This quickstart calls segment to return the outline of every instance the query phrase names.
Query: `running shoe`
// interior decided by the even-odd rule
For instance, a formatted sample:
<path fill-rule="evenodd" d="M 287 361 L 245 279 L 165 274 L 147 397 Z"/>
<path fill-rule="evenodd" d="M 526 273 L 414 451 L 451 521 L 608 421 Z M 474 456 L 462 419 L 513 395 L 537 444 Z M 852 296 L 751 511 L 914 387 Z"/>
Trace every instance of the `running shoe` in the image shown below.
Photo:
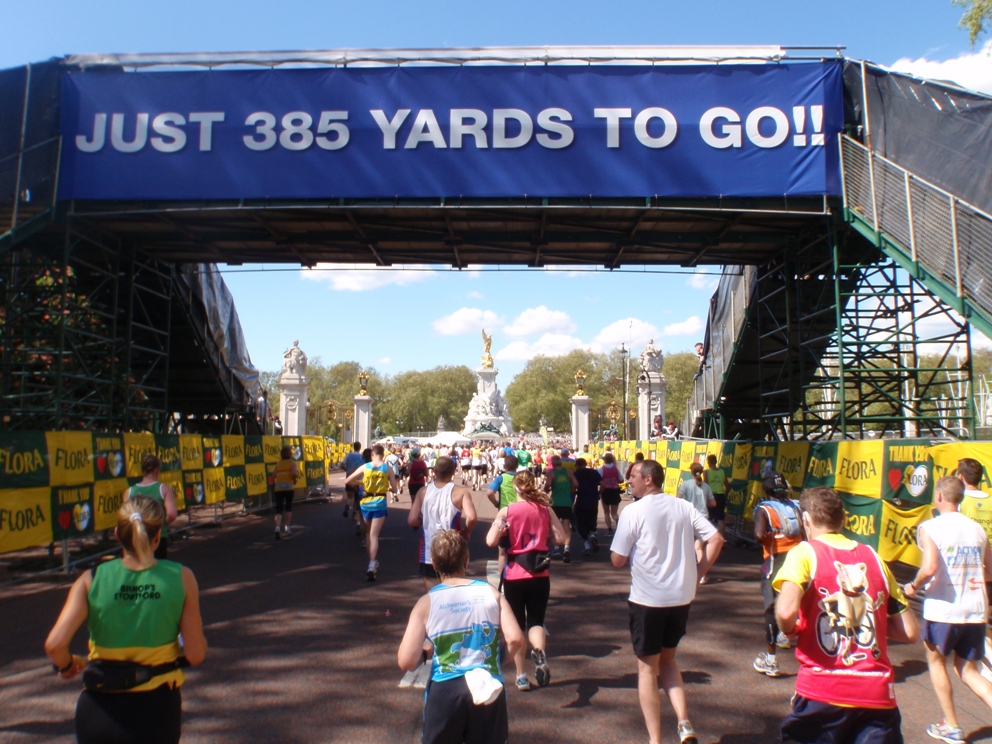
<path fill-rule="evenodd" d="M 531 686 L 530 682 L 526 676 L 518 676 L 515 683 L 517 691 L 531 691 Z"/>
<path fill-rule="evenodd" d="M 571 558 L 570 550 L 567 546 L 563 552 L 563 563 L 571 563 Z"/>
<path fill-rule="evenodd" d="M 785 634 L 780 631 L 777 636 L 776 641 L 776 645 L 778 648 L 787 649 L 793 647 L 793 645 L 790 640 Z"/>
<path fill-rule="evenodd" d="M 758 655 L 753 663 L 753 669 L 770 677 L 779 677 L 781 674 L 777 660 L 769 661 L 767 654 L 763 652 Z"/>
<path fill-rule="evenodd" d="M 346 518 L 349 516 L 349 507 L 346 505 L 344 508 L 343 513 L 343 517 Z"/>
<path fill-rule="evenodd" d="M 599 544 L 597 536 L 595 534 L 591 534 L 589 542 L 591 543 L 592 550 L 594 553 L 599 551 Z"/>
<path fill-rule="evenodd" d="M 291 527 L 287 525 L 283 526 L 282 530 L 284 535 L 288 535 L 287 536 L 292 534 Z"/>
<path fill-rule="evenodd" d="M 926 732 L 929 736 L 935 739 L 953 744 L 965 741 L 962 729 L 949 726 L 944 722 L 931 724 L 927 727 Z"/>
<path fill-rule="evenodd" d="M 559 546 L 554 546 L 550 554 L 550 559 L 555 560 L 562 558 L 561 553 Z"/>
<path fill-rule="evenodd" d="M 275 540 L 279 540 L 281 539 L 280 530 L 277 528 L 276 527 L 275 534 Z"/>
<path fill-rule="evenodd" d="M 534 648 L 531 652 L 531 657 L 536 667 L 535 672 L 536 678 L 538 685 L 542 687 L 547 686 L 550 682 L 551 677 L 546 658 L 546 651 Z"/>
<path fill-rule="evenodd" d="M 362 529 L 361 525 L 357 524 L 356 525 L 356 536 L 359 537 L 363 537 L 364 533 L 363 529 Z"/>
<path fill-rule="evenodd" d="M 681 744 L 698 744 L 698 740 L 694 730 L 690 721 L 686 720 L 678 722 L 678 734 Z"/>
<path fill-rule="evenodd" d="M 592 553 L 592 549 L 589 541 L 584 542 L 584 546 L 583 555 L 585 556 L 590 556 Z"/>
<path fill-rule="evenodd" d="M 612 538 L 614 535 L 614 531 L 611 529 L 607 529 L 605 535 L 608 538 Z"/>
<path fill-rule="evenodd" d="M 376 580 L 376 576 L 379 565 L 378 560 L 374 560 L 369 562 L 367 574 L 368 580 L 369 582 L 373 582 Z"/>

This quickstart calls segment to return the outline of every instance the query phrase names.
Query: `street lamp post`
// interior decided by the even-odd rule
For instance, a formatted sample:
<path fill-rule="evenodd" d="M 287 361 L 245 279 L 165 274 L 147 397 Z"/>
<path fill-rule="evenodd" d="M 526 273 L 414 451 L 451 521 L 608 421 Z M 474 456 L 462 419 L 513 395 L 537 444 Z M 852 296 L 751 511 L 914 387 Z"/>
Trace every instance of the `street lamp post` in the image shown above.
<path fill-rule="evenodd" d="M 622 403 L 624 430 L 624 439 L 627 439 L 627 410 L 628 366 L 627 361 L 629 357 L 629 350 L 627 350 L 623 342 L 621 345 L 621 360 L 622 392 L 623 396 Z"/>

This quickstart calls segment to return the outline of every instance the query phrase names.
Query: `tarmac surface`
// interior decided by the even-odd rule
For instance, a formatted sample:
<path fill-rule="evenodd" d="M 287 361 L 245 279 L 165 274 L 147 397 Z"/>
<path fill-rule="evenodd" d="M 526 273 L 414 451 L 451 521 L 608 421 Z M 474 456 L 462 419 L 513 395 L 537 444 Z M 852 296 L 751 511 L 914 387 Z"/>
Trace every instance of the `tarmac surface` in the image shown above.
<path fill-rule="evenodd" d="M 206 662 L 190 671 L 184 688 L 183 742 L 418 742 L 424 691 L 397 686 L 403 675 L 396 665 L 396 652 L 409 612 L 424 588 L 417 574 L 417 533 L 406 525 L 409 496 L 404 494 L 399 505 L 391 505 L 381 540 L 379 581 L 366 581 L 367 560 L 350 520 L 343 519 L 341 502 L 299 504 L 294 508 L 293 536 L 275 542 L 271 514 L 241 516 L 204 530 L 170 548 L 170 557 L 190 567 L 198 578 L 208 650 Z M 552 594 L 547 615 L 550 686 L 522 693 L 512 688 L 513 661 L 505 660 L 511 741 L 531 744 L 645 742 L 646 732 L 637 701 L 635 662 L 630 646 L 626 606 L 630 573 L 610 566 L 607 539 L 599 553 L 552 566 Z M 777 741 L 778 724 L 789 709 L 797 665 L 791 651 L 778 651 L 783 677 L 770 679 L 753 671 L 752 660 L 763 647 L 757 552 L 728 545 L 710 575 L 712 582 L 699 588 L 679 654 L 691 716 L 701 743 L 746 744 Z M 53 674 L 41 647 L 66 597 L 69 582 L 48 580 L 0 587 L 0 742 L 71 742 L 79 682 L 58 680 Z M 924 729 L 941 715 L 930 684 L 922 645 L 890 645 L 906 742 L 931 742 Z M 957 712 L 970 742 L 992 739 L 992 713 L 956 679 Z M 471 573 L 483 578 L 496 552 L 484 546 L 484 535 L 495 512 L 482 491 L 474 493 L 481 520 L 471 539 Z M 677 742 L 674 718 L 666 700 L 663 704 L 664 741 Z M 78 655 L 86 650 L 85 625 L 71 647 Z M 341 496 L 342 476 L 332 476 L 332 495 Z"/>

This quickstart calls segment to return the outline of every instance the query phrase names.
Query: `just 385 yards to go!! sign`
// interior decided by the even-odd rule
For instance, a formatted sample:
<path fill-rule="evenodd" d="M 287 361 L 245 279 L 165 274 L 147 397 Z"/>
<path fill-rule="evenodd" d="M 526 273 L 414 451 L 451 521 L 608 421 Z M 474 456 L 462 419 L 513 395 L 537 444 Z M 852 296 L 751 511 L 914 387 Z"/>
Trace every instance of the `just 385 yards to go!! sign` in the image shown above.
<path fill-rule="evenodd" d="M 63 77 L 60 199 L 169 200 L 465 197 L 769 197 L 840 194 L 837 135 L 843 124 L 841 62 L 712 65 L 423 67 L 166 72 L 74 72 Z"/>

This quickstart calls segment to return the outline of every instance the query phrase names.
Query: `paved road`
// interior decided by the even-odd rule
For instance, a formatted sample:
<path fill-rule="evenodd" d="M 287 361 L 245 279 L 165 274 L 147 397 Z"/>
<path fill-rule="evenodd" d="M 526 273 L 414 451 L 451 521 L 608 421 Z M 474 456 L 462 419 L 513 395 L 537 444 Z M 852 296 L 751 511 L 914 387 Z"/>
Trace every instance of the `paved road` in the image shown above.
<path fill-rule="evenodd" d="M 240 517 L 199 532 L 173 549 L 172 556 L 192 568 L 200 582 L 203 615 L 210 648 L 206 663 L 191 672 L 184 690 L 184 742 L 418 742 L 423 691 L 399 688 L 395 654 L 410 609 L 423 590 L 416 572 L 416 535 L 405 523 L 408 500 L 391 509 L 382 540 L 380 580 L 367 583 L 365 554 L 338 504 L 305 503 L 296 507 L 293 537 L 275 542 L 269 515 Z M 643 742 L 646 734 L 637 704 L 635 666 L 626 625 L 627 572 L 612 569 L 606 549 L 590 558 L 554 564 L 548 620 L 552 685 L 526 693 L 508 689 L 511 741 L 580 744 Z M 729 744 L 773 742 L 792 693 L 796 663 L 789 652 L 779 654 L 786 677 L 771 680 L 752 671 L 751 660 L 762 649 L 760 600 L 755 552 L 728 546 L 693 606 L 688 634 L 679 651 L 693 720 L 703 742 Z M 67 583 L 38 583 L 0 590 L 0 742 L 71 742 L 77 684 L 55 679 L 42 653 L 42 643 L 64 600 Z M 930 742 L 923 728 L 939 716 L 920 647 L 892 646 L 907 743 Z M 971 741 L 992 738 L 989 711 L 958 684 L 959 714 Z M 482 520 L 471 542 L 473 573 L 482 577 L 493 554 L 481 540 L 494 511 L 481 492 L 475 498 Z M 674 720 L 665 703 L 665 741 L 675 741 Z M 82 632 L 72 646 L 78 654 L 86 648 Z"/>

